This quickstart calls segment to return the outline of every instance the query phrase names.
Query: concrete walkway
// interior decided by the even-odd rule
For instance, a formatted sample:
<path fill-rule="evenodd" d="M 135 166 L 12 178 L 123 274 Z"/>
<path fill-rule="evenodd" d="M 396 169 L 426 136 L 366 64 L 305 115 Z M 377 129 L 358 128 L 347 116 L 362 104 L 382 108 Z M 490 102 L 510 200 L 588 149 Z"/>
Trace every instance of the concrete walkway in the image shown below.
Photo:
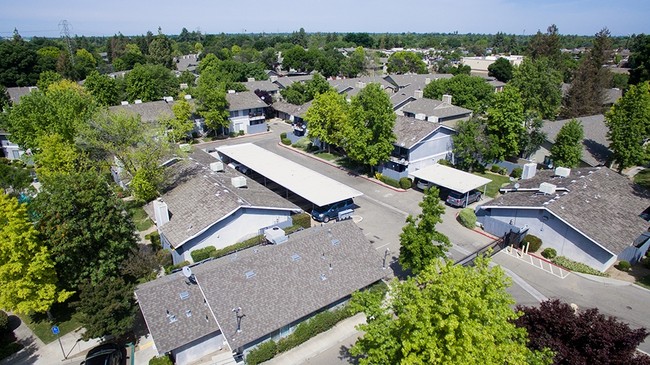
<path fill-rule="evenodd" d="M 337 345 L 343 339 L 345 339 L 359 332 L 355 327 L 360 324 L 365 323 L 365 316 L 362 312 L 340 322 L 331 329 L 312 338 L 299 346 L 281 354 L 262 364 L 269 365 L 302 364 L 311 358 L 318 355 L 327 350 Z"/>

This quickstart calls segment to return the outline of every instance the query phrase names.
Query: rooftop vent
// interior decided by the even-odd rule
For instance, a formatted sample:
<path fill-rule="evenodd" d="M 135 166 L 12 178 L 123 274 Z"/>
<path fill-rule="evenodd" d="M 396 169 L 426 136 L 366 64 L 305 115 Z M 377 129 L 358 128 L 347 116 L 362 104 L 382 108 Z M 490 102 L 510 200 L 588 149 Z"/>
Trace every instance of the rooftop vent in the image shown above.
<path fill-rule="evenodd" d="M 557 167 L 555 170 L 555 175 L 561 177 L 565 178 L 569 176 L 571 171 L 571 169 L 569 168 L 561 167 Z"/>
<path fill-rule="evenodd" d="M 327 280 L 327 276 L 326 278 L 325 274 L 320 274 L 320 280 L 323 281 Z"/>
<path fill-rule="evenodd" d="M 452 104 L 452 95 L 447 94 L 443 94 L 445 95 L 442 95 L 442 101 L 443 103 Z"/>
<path fill-rule="evenodd" d="M 247 271 L 245 274 L 246 279 L 250 279 L 256 276 L 256 275 L 255 271 L 250 270 L 252 271 Z"/>
<path fill-rule="evenodd" d="M 142 100 L 138 99 L 133 101 L 135 102 L 133 103 L 138 104 L 142 104 Z"/>
<path fill-rule="evenodd" d="M 211 170 L 216 172 L 220 172 L 224 171 L 224 163 L 219 161 L 217 162 L 210 163 L 210 168 Z"/>
<path fill-rule="evenodd" d="M 242 176 L 237 176 L 239 177 L 235 177 L 231 178 L 231 183 L 234 187 L 238 188 L 242 188 L 247 187 L 247 183 L 246 178 Z"/>
<path fill-rule="evenodd" d="M 299 254 L 295 254 L 295 252 L 291 257 L 291 261 L 294 262 L 299 261 L 301 258 Z"/>
<path fill-rule="evenodd" d="M 192 311 L 190 310 L 186 310 L 185 313 L 188 318 L 192 316 Z"/>
<path fill-rule="evenodd" d="M 251 77 L 249 77 L 248 79 L 247 77 L 247 82 L 252 82 L 256 81 L 255 78 Z"/>
<path fill-rule="evenodd" d="M 421 90 L 415 90 L 414 93 L 414 98 L 418 99 L 422 99 L 423 97 L 423 91 Z"/>
<path fill-rule="evenodd" d="M 234 90 L 227 90 L 227 93 L 230 94 L 234 94 L 237 92 Z"/>
<path fill-rule="evenodd" d="M 187 93 L 184 97 L 185 100 L 191 100 L 192 98 L 192 96 L 188 94 Z"/>
<path fill-rule="evenodd" d="M 127 101 L 121 101 L 121 105 L 129 105 L 129 102 Z"/>
<path fill-rule="evenodd" d="M 173 97 L 169 96 L 164 96 L 163 99 L 165 102 L 172 102 L 174 101 Z"/>
<path fill-rule="evenodd" d="M 539 192 L 546 194 L 554 194 L 556 190 L 556 185 L 544 182 L 540 184 L 539 188 Z"/>
<path fill-rule="evenodd" d="M 338 239 L 333 239 L 332 238 L 331 243 L 334 246 L 338 246 L 340 244 L 340 240 Z"/>
<path fill-rule="evenodd" d="M 185 291 L 184 291 L 179 294 L 181 300 L 185 300 L 189 298 L 190 296 L 189 292 Z"/>

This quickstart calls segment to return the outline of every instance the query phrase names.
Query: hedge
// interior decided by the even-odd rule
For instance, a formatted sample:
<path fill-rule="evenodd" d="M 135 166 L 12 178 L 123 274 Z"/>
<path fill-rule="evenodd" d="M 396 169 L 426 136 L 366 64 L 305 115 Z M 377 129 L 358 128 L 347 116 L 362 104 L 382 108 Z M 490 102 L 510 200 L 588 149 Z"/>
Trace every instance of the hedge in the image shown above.
<path fill-rule="evenodd" d="M 501 167 L 495 164 L 493 164 L 490 169 L 491 172 L 495 173 L 499 173 L 501 171 Z"/>
<path fill-rule="evenodd" d="M 216 247 L 212 246 L 208 246 L 208 247 L 203 248 L 192 251 L 191 252 L 190 254 L 194 262 L 198 262 L 206 259 L 211 257 L 214 252 L 216 251 Z"/>
<path fill-rule="evenodd" d="M 280 135 L 280 138 L 281 140 L 287 138 L 287 134 L 286 132 L 282 132 Z"/>
<path fill-rule="evenodd" d="M 376 173 L 375 177 L 382 182 L 390 186 L 397 188 L 401 188 L 400 183 L 399 181 L 386 176 L 380 173 Z"/>
<path fill-rule="evenodd" d="M 551 248 L 546 248 L 542 251 L 541 255 L 545 258 L 551 260 L 557 257 L 557 252 L 555 249 Z"/>
<path fill-rule="evenodd" d="M 412 181 L 411 179 L 406 177 L 402 177 L 399 181 L 399 184 L 402 189 L 406 190 L 411 188 L 412 186 Z"/>
<path fill-rule="evenodd" d="M 528 252 L 536 252 L 540 248 L 542 244 L 542 240 L 538 237 L 530 234 L 527 234 L 524 238 L 522 242 L 522 247 L 528 244 Z"/>
<path fill-rule="evenodd" d="M 451 167 L 454 167 L 453 163 L 450 161 L 446 159 L 442 159 L 437 161 L 438 164 Z"/>
<path fill-rule="evenodd" d="M 515 168 L 514 168 L 511 173 L 510 176 L 516 179 L 517 179 L 521 178 L 523 170 L 519 167 Z"/>
<path fill-rule="evenodd" d="M 311 227 L 311 216 L 307 213 L 301 213 L 293 216 L 292 215 L 292 220 L 294 225 L 299 226 L 306 229 Z"/>
<path fill-rule="evenodd" d="M 291 140 L 287 138 L 282 138 L 281 140 L 282 144 L 287 145 L 291 145 Z"/>
<path fill-rule="evenodd" d="M 561 266 L 572 271 L 593 275 L 607 277 L 610 276 L 606 273 L 601 272 L 585 264 L 574 261 L 562 256 L 558 256 L 551 260 L 555 264 Z"/>
<path fill-rule="evenodd" d="M 631 269 L 631 265 L 628 261 L 624 260 L 621 260 L 616 266 L 616 267 L 618 270 L 626 272 L 630 270 Z"/>
<path fill-rule="evenodd" d="M 256 365 L 263 362 L 267 361 L 271 359 L 278 353 L 277 349 L 277 345 L 275 341 L 271 340 L 263 343 L 253 350 L 249 352 L 246 356 L 246 364 L 251 365 Z"/>
<path fill-rule="evenodd" d="M 167 355 L 163 355 L 163 356 L 154 357 L 149 360 L 149 365 L 173 365 L 173 363 L 171 359 Z"/>
<path fill-rule="evenodd" d="M 467 228 L 473 229 L 476 225 L 477 219 L 476 215 L 473 209 L 469 208 L 465 208 L 460 211 L 460 212 L 458 216 L 458 219 L 461 224 L 462 225 Z"/>
<path fill-rule="evenodd" d="M 145 239 L 149 240 L 151 242 L 152 246 L 156 251 L 162 248 L 160 236 L 158 232 L 156 231 L 155 231 L 146 235 L 145 234 Z"/>

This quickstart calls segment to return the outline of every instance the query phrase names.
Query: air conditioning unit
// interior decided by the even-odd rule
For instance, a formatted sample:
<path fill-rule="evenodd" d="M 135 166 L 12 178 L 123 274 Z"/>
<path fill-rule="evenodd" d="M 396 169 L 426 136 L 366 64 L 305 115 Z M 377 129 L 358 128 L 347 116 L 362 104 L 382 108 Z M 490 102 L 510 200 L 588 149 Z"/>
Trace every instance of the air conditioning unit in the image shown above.
<path fill-rule="evenodd" d="M 565 178 L 569 176 L 570 175 L 571 169 L 570 168 L 562 167 L 557 167 L 555 170 L 555 175 L 561 177 Z"/>
<path fill-rule="evenodd" d="M 238 188 L 242 188 L 247 186 L 247 182 L 245 177 L 241 176 L 237 176 L 239 177 L 235 177 L 231 178 L 231 183 L 234 187 Z"/>
<path fill-rule="evenodd" d="M 217 162 L 210 163 L 210 168 L 211 170 L 216 172 L 220 172 L 224 171 L 224 166 L 223 162 L 219 162 L 221 161 Z"/>
<path fill-rule="evenodd" d="M 539 188 L 539 192 L 546 194 L 554 194 L 556 191 L 556 185 L 544 182 L 540 184 Z"/>
<path fill-rule="evenodd" d="M 535 176 L 536 172 L 536 168 L 537 164 L 535 163 L 528 163 L 523 166 L 523 169 L 521 179 L 529 179 Z"/>

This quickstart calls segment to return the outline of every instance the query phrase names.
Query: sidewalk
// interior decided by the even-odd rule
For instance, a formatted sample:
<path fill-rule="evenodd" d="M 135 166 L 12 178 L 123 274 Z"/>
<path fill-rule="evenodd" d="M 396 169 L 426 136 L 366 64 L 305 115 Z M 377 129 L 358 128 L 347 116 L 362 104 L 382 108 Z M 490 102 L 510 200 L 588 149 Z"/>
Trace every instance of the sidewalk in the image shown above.
<path fill-rule="evenodd" d="M 313 357 L 318 355 L 327 350 L 337 345 L 338 342 L 351 336 L 359 332 L 354 328 L 359 324 L 365 323 L 365 316 L 362 312 L 342 321 L 331 329 L 320 334 L 295 348 L 283 353 L 262 364 L 268 365 L 301 364 Z"/>

